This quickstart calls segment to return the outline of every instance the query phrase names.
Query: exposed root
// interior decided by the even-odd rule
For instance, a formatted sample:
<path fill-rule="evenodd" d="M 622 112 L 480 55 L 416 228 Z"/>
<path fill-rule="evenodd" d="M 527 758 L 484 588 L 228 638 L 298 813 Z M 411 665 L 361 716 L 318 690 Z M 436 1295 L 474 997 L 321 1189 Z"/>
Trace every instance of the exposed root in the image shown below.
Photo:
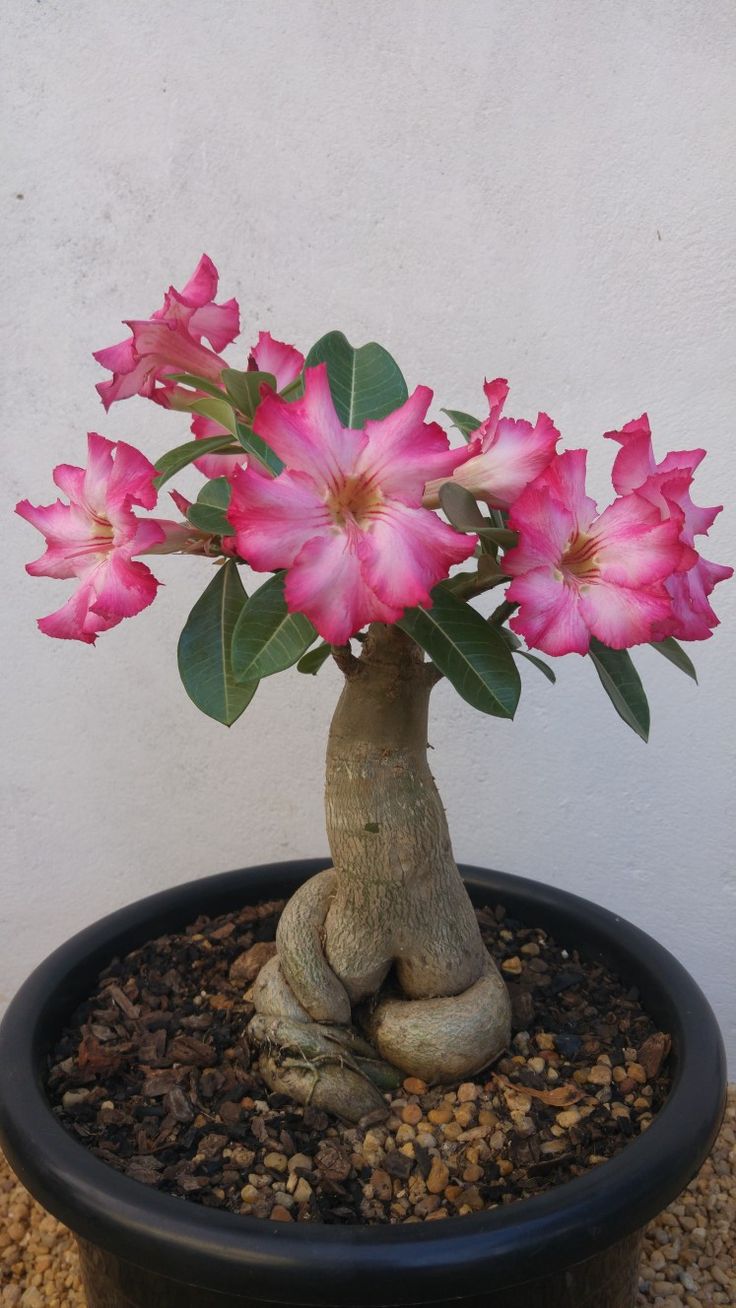
<path fill-rule="evenodd" d="M 460 994 L 446 997 L 411 1000 L 388 998 L 377 1001 L 364 1025 L 381 1056 L 404 1072 L 431 1082 L 452 1083 L 474 1074 L 490 1063 L 509 1042 L 510 1001 L 507 990 L 492 960 L 487 955 L 483 971 L 478 981 Z"/>
<path fill-rule="evenodd" d="M 285 1093 L 298 1102 L 324 1109 L 349 1122 L 356 1122 L 368 1114 L 387 1113 L 389 1109 L 380 1089 L 394 1089 L 401 1079 L 394 1069 L 376 1058 L 374 1050 L 354 1032 L 349 1029 L 299 1022 L 257 1014 L 249 1025 L 248 1036 L 259 1052 L 259 1067 L 271 1089 Z"/>
<path fill-rule="evenodd" d="M 351 1005 L 346 989 L 327 962 L 323 951 L 321 934 L 329 907 L 335 891 L 336 875 L 334 869 L 328 869 L 305 882 L 294 894 L 284 909 L 277 931 L 278 954 L 285 977 L 294 995 L 315 1022 L 350 1023 Z"/>

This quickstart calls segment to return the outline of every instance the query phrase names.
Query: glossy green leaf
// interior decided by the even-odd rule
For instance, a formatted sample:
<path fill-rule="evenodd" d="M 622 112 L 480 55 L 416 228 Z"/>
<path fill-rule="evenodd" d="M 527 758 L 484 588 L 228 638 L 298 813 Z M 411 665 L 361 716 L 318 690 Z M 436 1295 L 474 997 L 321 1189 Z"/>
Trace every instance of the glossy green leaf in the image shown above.
<path fill-rule="evenodd" d="M 307 357 L 305 367 L 312 367 L 324 362 L 327 366 L 330 388 L 335 408 L 344 426 L 351 428 L 361 428 L 367 420 L 385 417 L 405 402 L 408 397 L 406 382 L 396 363 L 383 347 L 374 342 L 355 349 L 341 332 L 333 331 L 324 336 L 312 347 Z"/>
<path fill-rule="evenodd" d="M 214 577 L 191 611 L 180 637 L 178 645 L 178 665 L 181 678 L 188 695 L 200 710 L 217 721 L 229 726 L 241 715 L 255 693 L 257 681 L 240 684 L 234 679 L 231 662 L 231 644 L 233 630 L 247 600 L 235 562 L 230 560 L 218 568 Z"/>
<path fill-rule="evenodd" d="M 153 483 L 160 489 L 171 477 L 197 459 L 204 455 L 217 452 L 239 453 L 238 446 L 234 445 L 230 434 L 188 442 L 167 452 L 156 463 L 158 474 Z"/>
<path fill-rule="evenodd" d="M 208 480 L 200 490 L 197 497 L 197 503 L 215 507 L 225 510 L 229 507 L 231 496 L 231 485 L 226 476 L 220 476 Z"/>
<path fill-rule="evenodd" d="M 648 740 L 650 721 L 649 707 L 641 681 L 627 650 L 612 650 L 593 637 L 590 646 L 589 655 L 604 688 L 619 716 L 644 742 Z"/>
<path fill-rule="evenodd" d="M 316 632 L 305 615 L 288 612 L 284 595 L 284 573 L 278 573 L 270 578 L 248 601 L 241 613 L 233 633 L 232 658 L 234 673 L 238 681 L 248 681 L 272 675 L 289 667 L 298 661 L 315 640 Z"/>
<path fill-rule="evenodd" d="M 479 532 L 491 526 L 489 519 L 482 513 L 475 498 L 467 489 L 456 482 L 449 480 L 439 488 L 440 505 L 448 520 L 457 530 L 469 533 Z"/>
<path fill-rule="evenodd" d="M 236 431 L 236 422 L 235 415 L 232 405 L 224 398 L 214 398 L 206 396 L 192 402 L 187 407 L 190 412 L 209 418 L 214 421 L 234 435 Z"/>
<path fill-rule="evenodd" d="M 481 424 L 480 420 L 464 412 L 445 408 L 440 411 L 448 416 L 451 422 L 461 433 L 466 441 L 469 441 L 471 437 L 477 430 Z"/>
<path fill-rule="evenodd" d="M 207 481 L 200 491 L 196 501 L 187 512 L 187 518 L 194 526 L 211 533 L 221 535 L 233 535 L 234 529 L 227 519 L 226 513 L 231 497 L 231 485 L 224 476 Z"/>
<path fill-rule="evenodd" d="M 330 656 L 332 646 L 328 643 L 323 643 L 305 653 L 297 664 L 297 671 L 306 674 L 316 675 L 319 670 Z"/>
<path fill-rule="evenodd" d="M 238 442 L 246 452 L 275 477 L 283 470 L 285 465 L 276 453 L 272 451 L 263 439 L 242 423 L 237 423 L 236 433 Z"/>
<path fill-rule="evenodd" d="M 210 534 L 221 536 L 229 536 L 234 534 L 234 528 L 228 521 L 223 511 L 213 506 L 197 503 L 193 503 L 187 512 L 187 519 L 195 527 Z"/>
<path fill-rule="evenodd" d="M 517 533 L 503 526 L 495 525 L 481 510 L 473 495 L 459 483 L 448 480 L 439 489 L 440 504 L 449 521 L 457 530 L 467 533 L 476 533 L 483 542 L 507 548 L 516 544 L 518 540 Z"/>
<path fill-rule="evenodd" d="M 252 420 L 261 398 L 261 387 L 266 383 L 272 390 L 276 390 L 276 379 L 272 374 L 258 371 L 241 371 L 225 368 L 222 374 L 222 378 L 229 396 L 240 413 L 248 420 Z"/>
<path fill-rule="evenodd" d="M 524 658 L 533 665 L 553 684 L 556 682 L 556 675 L 550 665 L 537 656 L 527 651 L 519 649 L 518 652 L 519 656 Z"/>
<path fill-rule="evenodd" d="M 204 393 L 212 397 L 220 399 L 224 398 L 223 390 L 222 386 L 210 380 L 196 376 L 192 374 L 183 373 L 181 374 L 169 374 L 167 380 L 176 382 Z M 192 396 L 193 399 L 197 397 Z"/>
<path fill-rule="evenodd" d="M 418 608 L 410 610 L 397 624 L 419 644 L 467 702 L 481 711 L 494 716 L 513 718 L 521 688 L 519 673 L 509 648 L 499 631 L 487 623 L 476 610 L 459 600 L 450 591 L 437 587 L 432 591 L 433 607 L 428 610 Z"/>
<path fill-rule="evenodd" d="M 674 638 L 669 637 L 659 642 L 650 642 L 652 648 L 656 650 L 683 672 L 697 683 L 697 675 L 696 670 L 690 658 Z"/>

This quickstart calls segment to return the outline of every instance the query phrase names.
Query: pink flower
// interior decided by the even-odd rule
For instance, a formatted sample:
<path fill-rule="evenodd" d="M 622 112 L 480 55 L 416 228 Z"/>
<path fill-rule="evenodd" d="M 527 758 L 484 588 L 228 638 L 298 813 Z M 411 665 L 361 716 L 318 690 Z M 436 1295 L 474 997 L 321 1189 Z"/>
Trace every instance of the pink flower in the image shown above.
<path fill-rule="evenodd" d="M 621 446 L 614 463 L 612 477 L 618 493 L 634 493 L 657 509 L 662 520 L 672 520 L 678 524 L 683 553 L 680 566 L 664 583 L 672 601 L 672 619 L 661 631 L 661 638 L 667 635 L 686 640 L 700 640 L 708 638 L 719 621 L 707 599 L 717 583 L 733 575 L 733 568 L 710 562 L 701 557 L 694 548 L 695 536 L 707 533 L 722 507 L 700 508 L 693 503 L 690 492 L 695 470 L 705 456 L 704 449 L 671 452 L 659 463 L 655 462 L 647 414 L 626 424 L 621 431 L 606 432 L 606 437 L 617 441 Z"/>
<path fill-rule="evenodd" d="M 249 352 L 248 369 L 272 374 L 276 380 L 278 391 L 282 391 L 300 376 L 304 363 L 304 356 L 294 346 L 274 340 L 268 332 L 260 332 L 257 343 Z"/>
<path fill-rule="evenodd" d="M 523 492 L 510 511 L 509 525 L 519 533 L 519 544 L 504 555 L 503 567 L 514 579 L 505 597 L 521 607 L 509 625 L 531 645 L 553 655 L 575 652 L 586 654 L 592 635 L 611 648 L 621 649 L 658 638 L 657 631 L 671 619 L 671 600 L 663 583 L 681 565 L 682 549 L 676 522 L 663 520 L 655 507 L 633 493 L 617 499 L 598 516 L 595 502 L 585 494 L 586 451 L 576 450 L 557 455 L 543 474 Z"/>
<path fill-rule="evenodd" d="M 548 416 L 540 412 L 534 427 L 528 421 L 501 417 L 508 392 L 508 383 L 500 378 L 484 384 L 484 391 L 489 404 L 489 416 L 480 426 L 467 447 L 466 458 L 454 472 L 452 480 L 469 490 L 476 498 L 492 506 L 505 509 L 512 505 L 527 485 L 543 472 L 553 457 L 559 433 Z M 439 503 L 439 491 L 443 478 L 429 482 L 425 490 L 424 504 L 435 508 Z"/>
<path fill-rule="evenodd" d="M 133 555 L 166 547 L 167 531 L 177 525 L 134 516 L 131 505 L 152 509 L 158 496 L 153 481 L 157 470 L 138 450 L 122 441 L 115 443 L 89 432 L 87 469 L 61 464 L 53 472 L 54 483 L 68 496 L 69 504 L 59 500 L 48 506 L 33 506 L 26 499 L 17 505 L 16 512 L 43 533 L 47 546 L 45 553 L 26 567 L 31 575 L 64 579 L 77 578 L 79 584 L 69 600 L 60 609 L 37 622 L 41 631 L 51 636 L 94 644 L 97 634 L 140 612 L 154 600 L 158 583 L 145 564 L 131 561 Z M 179 548 L 172 540 L 168 548 Z"/>
<path fill-rule="evenodd" d="M 218 382 L 225 363 L 218 355 L 239 332 L 239 308 L 234 298 L 220 305 L 214 303 L 218 282 L 218 271 L 207 255 L 203 255 L 194 273 L 180 293 L 171 286 L 164 298 L 163 306 L 147 320 L 127 320 L 133 335 L 119 344 L 96 352 L 93 357 L 104 367 L 114 373 L 112 379 L 97 384 L 97 389 L 107 410 L 113 402 L 138 394 L 151 398 L 166 408 L 191 400 L 191 394 L 168 379 L 171 373 L 186 372 Z M 210 342 L 211 350 L 202 344 L 203 337 Z"/>
<path fill-rule="evenodd" d="M 457 458 L 440 426 L 423 422 L 432 396 L 428 389 L 420 386 L 400 408 L 381 420 L 367 422 L 363 430 L 343 429 L 335 411 L 324 364 L 305 372 L 305 397 L 290 404 L 272 393 L 266 394 L 255 415 L 254 429 L 281 458 L 287 467 L 275 480 L 259 473 L 255 468 L 237 469 L 232 477 L 233 494 L 228 515 L 235 528 L 238 551 L 258 571 L 287 569 L 285 596 L 289 610 L 305 613 L 326 641 L 340 645 L 369 621 L 396 622 L 407 607 L 431 604 L 430 589 L 475 550 L 476 538 L 458 533 L 420 505 L 426 477 L 452 471 Z"/>

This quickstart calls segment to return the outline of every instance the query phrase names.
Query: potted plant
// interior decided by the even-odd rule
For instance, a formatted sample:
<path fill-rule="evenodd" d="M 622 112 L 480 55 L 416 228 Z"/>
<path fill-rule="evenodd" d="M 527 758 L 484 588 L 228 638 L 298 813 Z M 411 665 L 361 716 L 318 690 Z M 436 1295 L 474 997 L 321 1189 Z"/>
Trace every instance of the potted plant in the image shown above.
<path fill-rule="evenodd" d="M 686 1183 L 709 1149 L 720 1121 L 724 1090 L 723 1054 L 715 1021 L 700 991 L 675 960 L 636 928 L 572 895 L 477 868 L 459 873 L 427 756 L 429 694 L 443 676 L 476 710 L 511 719 L 520 695 L 520 659 L 555 680 L 548 657 L 585 656 L 624 722 L 646 740 L 649 709 L 628 648 L 648 642 L 690 677 L 694 668 L 678 641 L 706 639 L 717 622 L 708 595 L 733 570 L 702 559 L 695 544 L 719 511 L 695 507 L 689 492 L 702 450 L 654 455 L 646 416 L 612 432 L 614 500 L 600 514 L 585 490 L 585 451 L 559 449 L 560 433 L 544 413 L 533 423 L 504 416 L 506 381 L 486 382 L 487 416 L 444 410 L 465 441 L 453 447 L 441 426 L 426 419 L 433 393 L 421 385 L 410 395 L 396 362 L 376 343 L 356 349 L 332 331 L 304 355 L 262 331 L 243 371 L 228 367 L 221 355 L 240 330 L 236 301 L 216 304 L 218 272 L 204 255 L 190 281 L 148 319 L 129 321 L 130 337 L 94 356 L 112 375 L 97 386 L 105 406 L 138 394 L 192 418 L 192 439 L 151 462 L 130 444 L 89 434 L 87 467 L 59 465 L 53 478 L 67 501 L 16 510 L 46 537 L 47 551 L 27 571 L 75 581 L 71 597 L 38 625 L 45 634 L 87 643 L 154 601 L 158 583 L 144 557 L 173 552 L 199 555 L 207 583 L 179 638 L 178 663 L 185 689 L 199 709 L 229 727 L 244 713 L 262 679 L 294 666 L 308 678 L 332 657 L 345 679 L 327 746 L 326 816 L 331 862 L 248 869 L 154 896 L 83 931 L 42 965 L 17 996 L 2 1027 L 2 1134 L 10 1160 L 35 1194 L 74 1229 L 80 1240 L 90 1308 L 175 1304 L 479 1302 L 623 1308 L 633 1302 L 639 1230 Z M 275 1106 L 327 1135 L 353 1187 L 336 1223 L 319 1222 L 312 1157 L 284 1152 L 224 1151 L 222 1109 L 204 1108 L 203 1071 L 193 1071 L 183 1109 L 175 1074 L 159 1111 L 153 1081 L 132 1114 L 104 1096 L 121 1058 L 177 1071 L 188 1060 L 170 1040 L 171 1002 L 151 980 L 149 945 L 187 930 L 213 956 L 266 901 L 284 897 L 274 942 L 256 941 L 229 968 L 241 1025 L 228 1019 L 231 1126 Z M 630 1010 L 640 989 L 644 1008 L 609 1026 L 610 1051 L 590 1037 L 545 1032 L 523 973 L 556 939 L 599 979 L 618 971 Z M 159 1117 L 176 1124 L 142 1151 L 138 1182 L 93 1155 L 68 1131 L 81 1100 L 86 1114 L 77 1135 L 99 1145 L 102 1126 Z M 519 1131 L 527 1199 L 506 1203 L 495 1118 L 482 1095 L 499 1095 Z M 570 1131 L 586 1120 L 638 1137 L 607 1161 L 589 1144 L 586 1160 L 564 1153 Z M 205 476 L 194 502 L 173 490 L 177 518 L 151 515 L 163 486 L 193 462 Z M 158 1189 L 169 1173 L 201 1189 L 196 1167 L 222 1178 L 208 1206 L 180 1203 Z M 120 1040 L 119 1020 L 146 1027 L 147 1055 Z M 555 1189 L 538 1180 L 562 1154 L 573 1177 Z M 219 1043 L 203 1040 L 199 1063 L 217 1086 Z M 651 1019 L 652 1034 L 630 1049 L 618 1034 Z M 267 579 L 248 596 L 240 576 L 244 564 Z M 672 1044 L 666 1102 L 653 1087 Z M 548 983 L 548 994 L 583 985 L 583 972 Z M 105 997 L 118 1007 L 106 1027 L 93 1005 Z M 180 1132 L 185 1168 L 171 1158 L 170 1139 Z M 222 1212 L 236 1175 L 240 1209 Z M 141 987 L 125 969 L 128 954 L 143 967 Z M 84 1089 L 53 1097 L 75 1074 Z M 139 993 L 156 997 L 146 1026 Z M 601 1016 L 583 986 L 580 1010 Z M 200 1119 L 219 1128 L 205 1148 Z"/>

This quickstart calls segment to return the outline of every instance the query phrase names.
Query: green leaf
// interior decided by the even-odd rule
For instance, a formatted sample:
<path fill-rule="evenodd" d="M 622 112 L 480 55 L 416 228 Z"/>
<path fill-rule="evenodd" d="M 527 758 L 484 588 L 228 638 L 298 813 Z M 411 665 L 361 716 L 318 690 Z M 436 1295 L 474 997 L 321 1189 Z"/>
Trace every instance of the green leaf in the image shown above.
<path fill-rule="evenodd" d="M 489 519 L 483 514 L 471 492 L 458 483 L 448 479 L 439 489 L 440 505 L 450 523 L 459 531 L 470 533 L 480 532 L 490 527 Z"/>
<path fill-rule="evenodd" d="M 326 362 L 332 399 L 339 417 L 345 427 L 361 429 L 367 420 L 383 418 L 407 401 L 408 393 L 406 383 L 398 366 L 386 350 L 373 341 L 358 348 L 352 347 L 342 332 L 334 331 L 322 337 L 312 348 L 307 356 L 305 367 L 312 367 Z"/>
<path fill-rule="evenodd" d="M 473 495 L 459 483 L 448 480 L 439 489 L 440 504 L 450 523 L 459 531 L 478 534 L 481 540 L 498 546 L 507 547 L 515 545 L 518 540 L 518 534 L 502 525 L 494 525 L 489 518 L 484 515 Z"/>
<path fill-rule="evenodd" d="M 192 374 L 183 373 L 181 374 L 169 374 L 168 379 L 202 392 L 215 398 L 224 399 L 222 386 L 207 379 L 196 376 Z"/>
<path fill-rule="evenodd" d="M 153 482 L 159 490 L 171 477 L 203 455 L 216 452 L 239 453 L 238 447 L 234 446 L 230 434 L 188 442 L 167 452 L 156 463 L 158 475 Z"/>
<path fill-rule="evenodd" d="M 323 643 L 308 651 L 297 663 L 297 671 L 306 674 L 316 675 L 330 655 L 332 646 L 328 643 Z"/>
<path fill-rule="evenodd" d="M 194 503 L 187 512 L 187 519 L 195 527 L 209 534 L 221 536 L 234 535 L 234 528 L 228 521 L 223 511 L 212 506 Z"/>
<path fill-rule="evenodd" d="M 683 672 L 697 683 L 697 675 L 694 665 L 686 653 L 674 638 L 669 637 L 659 642 L 650 642 L 652 648 L 656 650 Z"/>
<path fill-rule="evenodd" d="M 433 607 L 428 610 L 417 608 L 409 611 L 397 624 L 424 648 L 440 671 L 444 673 L 461 696 L 474 707 L 493 716 L 513 718 L 521 688 L 519 673 L 509 648 L 498 630 L 490 626 L 476 610 L 439 586 L 432 591 Z"/>
<path fill-rule="evenodd" d="M 448 416 L 451 422 L 461 433 L 466 441 L 469 441 L 472 436 L 481 424 L 480 420 L 464 412 L 445 408 L 440 411 Z"/>
<path fill-rule="evenodd" d="M 213 420 L 223 427 L 234 436 L 236 431 L 236 420 L 232 405 L 224 398 L 205 397 L 195 400 L 186 407 L 189 411 Z"/>
<path fill-rule="evenodd" d="M 648 738 L 650 722 L 649 706 L 639 676 L 627 651 L 611 649 L 592 637 L 589 654 L 603 687 L 620 717 L 646 742 Z"/>
<path fill-rule="evenodd" d="M 231 496 L 231 486 L 225 475 L 208 480 L 200 490 L 197 497 L 197 503 L 214 507 L 225 510 L 229 507 Z"/>
<path fill-rule="evenodd" d="M 270 373 L 254 371 L 241 371 L 227 368 L 222 371 L 222 378 L 229 396 L 240 413 L 248 420 L 252 420 L 261 399 L 261 387 L 266 383 L 272 390 L 276 390 L 276 378 Z"/>
<path fill-rule="evenodd" d="M 187 518 L 194 526 L 211 533 L 219 535 L 232 535 L 234 530 L 226 515 L 231 496 L 231 485 L 225 477 L 219 477 L 208 481 L 200 490 L 196 503 L 191 506 L 187 513 Z"/>
<path fill-rule="evenodd" d="M 263 439 L 242 423 L 237 423 L 236 435 L 238 441 L 244 450 L 274 476 L 278 476 L 285 466 L 281 459 L 266 443 Z"/>
<path fill-rule="evenodd" d="M 532 664 L 553 684 L 556 682 L 556 675 L 551 667 L 543 660 L 535 655 L 523 650 L 518 650 L 518 654 Z"/>
<path fill-rule="evenodd" d="M 230 656 L 232 632 L 247 600 L 235 562 L 229 559 L 217 572 L 189 615 L 178 642 L 178 666 L 182 681 L 190 698 L 203 712 L 217 721 L 229 726 L 240 716 L 254 695 L 258 681 L 238 684 L 233 675 Z"/>
<path fill-rule="evenodd" d="M 298 661 L 315 640 L 316 633 L 312 625 L 303 614 L 288 612 L 284 595 L 284 573 L 278 573 L 269 579 L 249 600 L 241 612 L 233 634 L 232 655 L 234 673 L 238 681 L 248 681 L 272 675 L 289 667 Z"/>

